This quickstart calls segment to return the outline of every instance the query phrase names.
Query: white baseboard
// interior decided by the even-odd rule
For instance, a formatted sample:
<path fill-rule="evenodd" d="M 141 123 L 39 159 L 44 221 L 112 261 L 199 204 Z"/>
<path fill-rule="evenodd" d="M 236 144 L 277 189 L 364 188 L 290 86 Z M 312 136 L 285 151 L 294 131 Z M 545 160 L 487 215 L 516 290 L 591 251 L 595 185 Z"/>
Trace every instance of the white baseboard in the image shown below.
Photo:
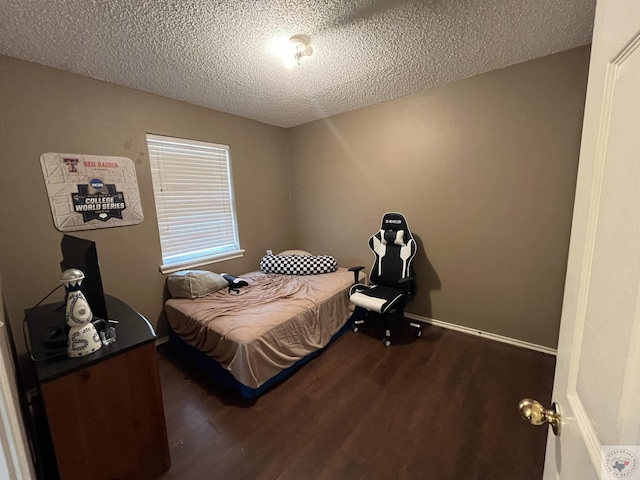
<path fill-rule="evenodd" d="M 557 355 L 557 350 L 547 347 L 500 335 L 450 323 L 413 314 L 405 312 L 403 316 L 421 322 L 471 335 L 480 337 L 528 349 L 555 356 Z"/>
<path fill-rule="evenodd" d="M 163 336 L 165 337 L 157 338 L 155 342 L 156 347 L 160 346 L 168 342 L 169 341 L 169 337 L 167 336 Z"/>

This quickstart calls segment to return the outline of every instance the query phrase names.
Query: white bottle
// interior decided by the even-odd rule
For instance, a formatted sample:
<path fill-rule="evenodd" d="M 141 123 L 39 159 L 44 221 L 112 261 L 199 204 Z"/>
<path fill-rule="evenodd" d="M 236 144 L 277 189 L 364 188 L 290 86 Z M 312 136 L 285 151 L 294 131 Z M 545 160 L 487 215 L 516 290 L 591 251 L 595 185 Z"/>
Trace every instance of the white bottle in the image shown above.
<path fill-rule="evenodd" d="M 66 312 L 66 322 L 70 329 L 68 333 L 68 342 L 67 353 L 69 357 L 79 357 L 87 355 L 100 349 L 102 345 L 97 331 L 91 321 L 93 316 L 89 305 L 80 288 L 84 275 L 80 270 L 74 269 L 68 269 L 61 274 L 60 281 L 64 284 L 67 291 Z"/>

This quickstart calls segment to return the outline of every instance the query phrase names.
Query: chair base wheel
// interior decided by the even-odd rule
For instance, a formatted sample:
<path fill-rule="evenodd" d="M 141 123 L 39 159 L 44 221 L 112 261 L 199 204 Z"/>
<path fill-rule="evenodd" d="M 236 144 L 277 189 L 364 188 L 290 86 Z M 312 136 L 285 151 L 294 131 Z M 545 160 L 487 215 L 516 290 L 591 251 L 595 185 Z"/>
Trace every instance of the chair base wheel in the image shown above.
<path fill-rule="evenodd" d="M 391 340 L 387 338 L 383 339 L 383 345 L 386 347 L 390 347 L 391 345 Z"/>
<path fill-rule="evenodd" d="M 355 333 L 356 333 L 360 330 L 359 329 L 357 326 L 353 326 L 352 328 L 352 332 Z"/>
<path fill-rule="evenodd" d="M 422 330 L 417 330 L 417 336 L 420 337 L 422 336 Z"/>

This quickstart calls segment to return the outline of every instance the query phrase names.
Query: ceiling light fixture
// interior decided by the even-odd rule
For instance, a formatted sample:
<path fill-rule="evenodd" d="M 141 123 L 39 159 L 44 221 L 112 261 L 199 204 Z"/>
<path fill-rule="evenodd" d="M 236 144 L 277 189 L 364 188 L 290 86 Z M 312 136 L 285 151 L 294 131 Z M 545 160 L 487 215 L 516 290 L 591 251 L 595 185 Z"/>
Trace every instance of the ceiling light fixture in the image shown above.
<path fill-rule="evenodd" d="M 290 37 L 286 46 L 282 50 L 282 57 L 286 67 L 291 68 L 296 65 L 300 65 L 303 58 L 311 56 L 313 52 L 313 48 L 310 44 L 310 37 L 303 35 L 297 35 Z"/>
<path fill-rule="evenodd" d="M 313 52 L 313 49 L 309 42 L 310 42 L 310 38 L 307 36 L 292 36 L 289 40 L 290 43 L 294 45 L 295 49 L 294 57 L 298 66 L 302 58 L 306 56 L 311 56 Z"/>

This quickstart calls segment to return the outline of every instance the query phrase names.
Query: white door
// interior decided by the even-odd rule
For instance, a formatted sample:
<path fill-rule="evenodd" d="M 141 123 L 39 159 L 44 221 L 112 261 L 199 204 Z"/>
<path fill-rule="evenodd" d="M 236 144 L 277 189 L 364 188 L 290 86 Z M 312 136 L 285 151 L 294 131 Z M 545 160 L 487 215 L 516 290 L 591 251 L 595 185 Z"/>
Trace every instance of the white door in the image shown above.
<path fill-rule="evenodd" d="M 25 480 L 35 478 L 33 467 L 27 445 L 26 437 L 18 402 L 18 395 L 10 346 L 6 329 L 2 291 L 0 285 L 0 479 Z"/>
<path fill-rule="evenodd" d="M 640 479 L 640 419 L 640 0 L 604 0 L 597 3 L 578 177 L 553 396 L 553 401 L 559 404 L 563 421 L 560 436 L 549 434 L 543 479 L 584 480 L 602 478 Z"/>

